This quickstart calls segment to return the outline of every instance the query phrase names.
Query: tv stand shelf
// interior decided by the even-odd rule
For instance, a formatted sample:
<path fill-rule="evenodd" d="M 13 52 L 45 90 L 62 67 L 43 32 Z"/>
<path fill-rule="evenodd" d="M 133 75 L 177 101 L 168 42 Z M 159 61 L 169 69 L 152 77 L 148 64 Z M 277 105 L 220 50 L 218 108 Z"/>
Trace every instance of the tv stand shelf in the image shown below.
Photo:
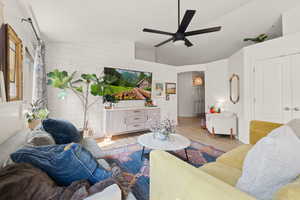
<path fill-rule="evenodd" d="M 151 121 L 160 121 L 160 108 L 158 107 L 128 107 L 124 108 L 104 109 L 104 132 L 106 136 L 120 135 L 126 133 L 142 131 L 149 130 Z"/>

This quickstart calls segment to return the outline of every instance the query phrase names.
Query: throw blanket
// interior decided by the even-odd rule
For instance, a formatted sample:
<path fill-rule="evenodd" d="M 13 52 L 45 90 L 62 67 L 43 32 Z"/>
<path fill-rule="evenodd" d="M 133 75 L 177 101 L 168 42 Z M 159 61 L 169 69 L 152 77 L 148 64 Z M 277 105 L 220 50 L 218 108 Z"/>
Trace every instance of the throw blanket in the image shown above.
<path fill-rule="evenodd" d="M 107 187 L 113 184 L 117 184 L 123 189 L 123 187 L 114 179 L 109 179 L 91 186 L 88 181 L 78 181 L 73 183 L 67 187 L 61 187 L 56 184 L 47 174 L 40 170 L 34 167 L 29 164 L 22 163 L 18 164 L 10 165 L 0 170 L 0 199 L 28 200 L 81 200 L 93 194 L 103 191 Z M 123 191 L 123 194 L 125 197 L 127 192 Z"/>

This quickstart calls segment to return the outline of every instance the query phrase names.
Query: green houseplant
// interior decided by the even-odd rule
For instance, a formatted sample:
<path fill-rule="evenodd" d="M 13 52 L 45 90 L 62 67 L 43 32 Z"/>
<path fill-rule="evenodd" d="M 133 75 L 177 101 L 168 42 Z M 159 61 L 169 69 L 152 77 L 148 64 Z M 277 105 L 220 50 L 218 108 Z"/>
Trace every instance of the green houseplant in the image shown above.
<path fill-rule="evenodd" d="M 40 99 L 30 104 L 30 108 L 28 110 L 25 114 L 25 116 L 28 126 L 28 128 L 33 129 L 40 123 L 40 121 L 45 119 L 48 117 L 49 113 L 48 109 L 44 108 L 43 107 L 44 100 L 42 99 Z"/>
<path fill-rule="evenodd" d="M 47 74 L 48 78 L 48 85 L 61 90 L 57 97 L 63 99 L 67 94 L 68 90 L 74 93 L 79 99 L 81 103 L 83 110 L 83 134 L 88 131 L 89 131 L 88 126 L 88 121 L 87 117 L 89 109 L 96 103 L 98 102 L 99 98 L 91 102 L 90 99 L 91 95 L 97 97 L 101 97 L 106 94 L 110 94 L 111 90 L 110 83 L 115 82 L 115 77 L 111 76 L 98 76 L 95 74 L 82 74 L 76 79 L 76 71 L 70 74 L 65 71 L 60 71 L 56 69 Z"/>
<path fill-rule="evenodd" d="M 112 108 L 114 104 L 118 103 L 118 101 L 116 97 L 110 94 L 107 94 L 103 96 L 103 103 L 105 104 L 105 108 L 107 109 L 111 109 Z"/>

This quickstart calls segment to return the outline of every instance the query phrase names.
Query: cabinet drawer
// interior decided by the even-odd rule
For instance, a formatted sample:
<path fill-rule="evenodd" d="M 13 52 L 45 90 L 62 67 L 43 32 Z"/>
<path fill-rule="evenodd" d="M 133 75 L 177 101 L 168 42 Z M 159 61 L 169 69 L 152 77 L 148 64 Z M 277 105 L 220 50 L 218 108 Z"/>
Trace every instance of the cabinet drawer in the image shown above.
<path fill-rule="evenodd" d="M 145 110 L 129 110 L 131 111 L 126 111 L 126 115 L 128 116 L 139 115 L 146 115 L 146 114 Z"/>
<path fill-rule="evenodd" d="M 145 129 L 145 124 L 143 123 L 134 123 L 136 124 L 131 124 L 127 125 L 127 131 L 130 131 L 141 130 Z"/>
<path fill-rule="evenodd" d="M 133 116 L 128 116 L 126 119 L 126 124 L 132 124 L 141 123 L 145 123 L 146 121 L 147 120 L 145 115 L 131 115 Z"/>

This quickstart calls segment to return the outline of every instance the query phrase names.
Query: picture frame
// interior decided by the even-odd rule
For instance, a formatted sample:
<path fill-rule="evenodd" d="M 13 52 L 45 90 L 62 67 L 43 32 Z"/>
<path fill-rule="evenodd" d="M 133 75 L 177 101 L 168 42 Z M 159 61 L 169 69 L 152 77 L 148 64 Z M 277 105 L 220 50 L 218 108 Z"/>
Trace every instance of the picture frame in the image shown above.
<path fill-rule="evenodd" d="M 166 101 L 170 101 L 170 95 L 168 94 L 166 94 Z"/>
<path fill-rule="evenodd" d="M 0 69 L 3 73 L 5 83 L 6 97 L 6 102 L 17 101 L 21 101 L 23 98 L 23 46 L 22 41 L 12 27 L 8 23 L 1 26 L 0 32 L 1 36 L 5 44 L 1 50 L 2 53 Z"/>
<path fill-rule="evenodd" d="M 172 94 L 176 94 L 176 83 L 166 83 L 165 86 L 166 94 L 170 94 L 168 95 Z"/>
<path fill-rule="evenodd" d="M 161 82 L 155 82 L 154 89 L 154 96 L 158 98 L 162 98 L 164 95 L 165 90 L 164 89 L 164 84 Z"/>
<path fill-rule="evenodd" d="M 4 76 L 2 71 L 0 71 L 0 103 L 2 103 L 6 102 L 6 94 L 5 85 Z"/>

